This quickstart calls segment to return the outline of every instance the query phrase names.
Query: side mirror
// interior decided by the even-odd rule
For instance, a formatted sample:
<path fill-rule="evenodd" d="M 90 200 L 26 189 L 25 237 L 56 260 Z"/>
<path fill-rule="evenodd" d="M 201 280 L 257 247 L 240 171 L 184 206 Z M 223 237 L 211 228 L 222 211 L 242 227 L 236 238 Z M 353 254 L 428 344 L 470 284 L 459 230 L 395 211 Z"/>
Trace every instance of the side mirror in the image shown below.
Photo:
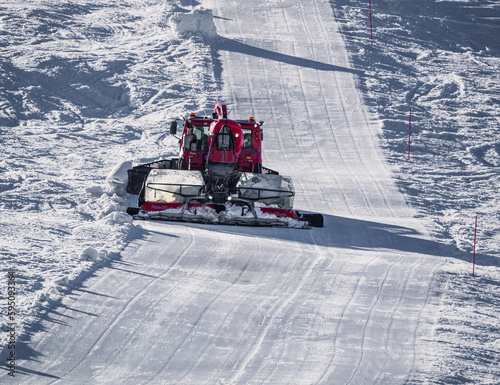
<path fill-rule="evenodd" d="M 171 121 L 170 129 L 170 133 L 171 135 L 175 135 L 177 132 L 177 123 L 178 122 L 174 121 L 172 123 Z"/>

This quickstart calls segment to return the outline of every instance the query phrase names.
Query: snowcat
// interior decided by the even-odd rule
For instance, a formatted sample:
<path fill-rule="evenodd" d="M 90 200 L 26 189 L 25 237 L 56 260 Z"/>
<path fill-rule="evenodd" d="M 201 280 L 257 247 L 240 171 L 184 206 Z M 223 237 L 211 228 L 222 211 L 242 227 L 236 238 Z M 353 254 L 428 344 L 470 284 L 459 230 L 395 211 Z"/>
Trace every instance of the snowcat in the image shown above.
<path fill-rule="evenodd" d="M 264 122 L 256 122 L 252 116 L 247 120 L 232 120 L 228 119 L 226 106 L 217 101 L 211 117 L 201 116 L 191 113 L 184 121 L 180 142 L 179 157 L 157 161 L 133 167 L 128 172 L 127 193 L 138 194 L 138 207 L 129 207 L 127 212 L 137 218 L 144 218 L 191 222 L 243 225 L 299 227 L 297 228 L 323 227 L 323 218 L 321 214 L 306 214 L 293 210 L 293 199 L 295 194 L 291 178 L 263 166 L 262 161 L 261 143 L 263 138 L 262 126 Z M 169 134 L 176 136 L 178 121 L 172 121 Z"/>

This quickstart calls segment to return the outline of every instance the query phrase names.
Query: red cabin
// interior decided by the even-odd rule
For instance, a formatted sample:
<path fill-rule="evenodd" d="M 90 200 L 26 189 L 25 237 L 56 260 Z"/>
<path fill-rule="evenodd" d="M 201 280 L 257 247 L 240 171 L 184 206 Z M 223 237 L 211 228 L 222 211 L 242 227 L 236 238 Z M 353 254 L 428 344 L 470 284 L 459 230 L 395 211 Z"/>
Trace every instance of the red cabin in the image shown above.
<path fill-rule="evenodd" d="M 212 168 L 216 173 L 227 173 L 236 169 L 236 171 L 262 173 L 261 143 L 262 139 L 262 131 L 259 123 L 255 122 L 254 118 L 236 121 L 227 119 L 227 112 L 225 106 L 217 102 L 212 117 L 200 117 L 193 113 L 185 121 L 180 145 L 179 162 L 179 169 L 204 171 L 206 167 Z"/>
<path fill-rule="evenodd" d="M 262 172 L 262 157 L 261 149 L 262 133 L 260 125 L 255 122 L 254 118 L 251 118 L 247 121 L 238 121 L 242 128 L 243 134 L 243 145 L 238 162 L 238 171 L 260 173 Z"/>
<path fill-rule="evenodd" d="M 196 117 L 193 113 L 185 122 L 180 147 L 180 151 L 179 156 L 180 160 L 179 165 L 179 169 L 198 170 L 203 171 L 205 167 L 206 159 L 209 149 L 209 140 L 210 126 L 215 120 L 210 118 Z"/>

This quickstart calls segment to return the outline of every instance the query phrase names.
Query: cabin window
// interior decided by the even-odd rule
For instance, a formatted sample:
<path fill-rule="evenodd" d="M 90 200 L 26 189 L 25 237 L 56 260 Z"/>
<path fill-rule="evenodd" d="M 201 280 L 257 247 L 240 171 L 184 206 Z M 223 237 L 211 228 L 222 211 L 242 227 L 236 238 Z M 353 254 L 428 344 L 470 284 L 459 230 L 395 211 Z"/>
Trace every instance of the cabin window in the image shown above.
<path fill-rule="evenodd" d="M 248 129 L 242 129 L 244 138 L 243 145 L 244 148 L 248 148 L 252 147 L 252 130 Z"/>
<path fill-rule="evenodd" d="M 229 151 L 231 148 L 232 137 L 232 133 L 230 127 L 226 125 L 225 125 L 216 136 L 217 148 L 218 150 L 223 151 Z"/>

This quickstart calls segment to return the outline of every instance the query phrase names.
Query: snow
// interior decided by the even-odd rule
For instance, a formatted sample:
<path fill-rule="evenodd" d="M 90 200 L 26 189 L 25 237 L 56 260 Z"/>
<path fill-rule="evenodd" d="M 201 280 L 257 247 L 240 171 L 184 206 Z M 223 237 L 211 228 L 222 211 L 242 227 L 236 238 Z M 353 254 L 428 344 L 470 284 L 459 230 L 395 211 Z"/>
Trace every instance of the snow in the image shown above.
<path fill-rule="evenodd" d="M 428 337 L 433 343 L 450 347 L 442 356 L 430 354 L 424 360 L 434 367 L 434 373 L 444 382 L 496 383 L 500 374 L 494 367 L 499 358 L 499 350 L 489 348 L 499 336 L 496 294 L 500 273 L 498 254 L 500 242 L 499 186 L 500 176 L 499 82 L 500 46 L 496 37 L 500 32 L 500 5 L 493 1 L 430 1 L 417 2 L 403 1 L 372 2 L 374 40 L 366 39 L 370 22 L 366 17 L 366 3 L 362 1 L 338 1 L 335 7 L 336 16 L 341 21 L 354 68 L 366 71 L 361 83 L 367 102 L 377 113 L 381 120 L 386 152 L 395 172 L 396 181 L 420 215 L 429 219 L 427 226 L 437 239 L 456 248 L 437 279 L 436 298 L 435 311 L 438 317 L 432 320 L 434 330 Z M 476 278 L 471 277 L 475 218 L 477 214 L 478 220 L 477 237 Z M 412 108 L 411 162 L 407 160 L 409 112 Z M 415 376 L 414 381 L 425 381 L 429 376 L 427 368 L 424 376 Z"/>
<path fill-rule="evenodd" d="M 374 40 L 370 41 L 366 1 L 312 1 L 306 4 L 291 0 L 238 3 L 222 0 L 188 1 L 22 1 L 0 3 L 0 267 L 0 303 L 5 311 L 7 271 L 16 273 L 17 380 L 34 383 L 93 381 L 97 383 L 164 381 L 175 383 L 498 383 L 500 351 L 498 283 L 500 279 L 498 252 L 500 241 L 499 195 L 500 177 L 498 1 L 372 1 Z M 210 112 L 217 98 L 228 104 L 229 116 L 265 119 L 264 164 L 294 179 L 296 209 L 325 213 L 325 229 L 267 229 L 133 221 L 124 209 L 135 201 L 124 192 L 127 167 L 176 155 L 177 141 L 168 135 L 170 120 L 191 112 Z M 476 277 L 470 276 L 475 215 L 479 215 Z M 0 315 L 0 358 L 8 355 L 6 315 Z M 412 108 L 412 159 L 407 161 L 408 109 Z M 13 380 L 2 370 L 0 382 Z"/>
<path fill-rule="evenodd" d="M 120 164 L 116 165 L 114 169 L 110 173 L 107 177 L 106 180 L 109 186 L 109 192 L 117 195 L 118 196 L 125 196 L 126 192 L 126 187 L 128 183 L 128 175 L 127 170 L 132 168 L 132 161 L 125 161 Z M 95 189 L 91 187 L 89 192 L 94 193 Z"/>
<path fill-rule="evenodd" d="M 116 5 L 107 1 L 62 2 L 27 2 L 6 3 L 0 7 L 1 47 L 0 70 L 0 133 L 2 146 L 0 160 L 0 235 L 0 256 L 2 271 L 16 270 L 18 284 L 17 320 L 19 335 L 37 319 L 37 307 L 55 303 L 61 298 L 61 293 L 53 290 L 53 280 L 66 276 L 71 285 L 77 285 L 101 264 L 91 260 L 81 263 L 81 254 L 90 247 L 106 253 L 111 259 L 117 258 L 136 232 L 130 217 L 123 212 L 132 203 L 122 198 L 127 166 L 132 162 L 154 160 L 174 154 L 176 140 L 167 135 L 167 118 L 184 114 L 215 99 L 211 94 L 208 70 L 210 49 L 199 36 L 179 38 L 168 26 L 173 4 L 155 2 L 139 5 L 133 2 Z M 6 333 L 0 335 L 1 348 L 5 347 Z M 177 7 L 187 15 L 195 11 Z M 193 90 L 192 96 L 186 96 L 186 90 Z M 0 297 L 2 303 L 6 295 L 2 290 Z"/>
<path fill-rule="evenodd" d="M 169 20 L 169 25 L 175 33 L 179 35 L 194 34 L 200 34 L 206 36 L 215 36 L 217 33 L 215 25 L 213 21 L 213 15 L 211 10 L 201 8 L 197 8 L 189 12 L 183 13 L 174 13 Z"/>
<path fill-rule="evenodd" d="M 87 260 L 92 260 L 94 261 L 100 259 L 105 259 L 106 257 L 106 252 L 104 251 L 99 252 L 95 249 L 91 247 L 87 247 L 86 249 L 82 251 L 80 258 L 80 260 L 89 261 Z M 66 277 L 53 283 L 58 284 L 58 281 L 62 281 L 67 284 L 67 279 Z"/>

